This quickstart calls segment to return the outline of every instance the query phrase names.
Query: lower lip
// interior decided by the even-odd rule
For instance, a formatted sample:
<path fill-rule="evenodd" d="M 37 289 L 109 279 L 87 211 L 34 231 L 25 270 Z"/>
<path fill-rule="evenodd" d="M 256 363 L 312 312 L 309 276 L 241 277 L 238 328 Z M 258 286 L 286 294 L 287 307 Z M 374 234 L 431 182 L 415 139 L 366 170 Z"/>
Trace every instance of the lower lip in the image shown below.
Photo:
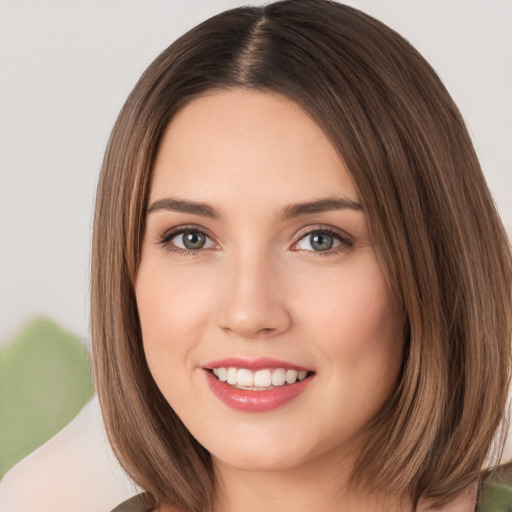
<path fill-rule="evenodd" d="M 285 385 L 266 390 L 261 391 L 237 389 L 224 382 L 220 381 L 209 371 L 205 371 L 207 381 L 214 394 L 225 404 L 234 409 L 249 412 L 264 412 L 273 410 L 282 406 L 301 395 L 310 384 L 312 376 L 292 384 Z"/>

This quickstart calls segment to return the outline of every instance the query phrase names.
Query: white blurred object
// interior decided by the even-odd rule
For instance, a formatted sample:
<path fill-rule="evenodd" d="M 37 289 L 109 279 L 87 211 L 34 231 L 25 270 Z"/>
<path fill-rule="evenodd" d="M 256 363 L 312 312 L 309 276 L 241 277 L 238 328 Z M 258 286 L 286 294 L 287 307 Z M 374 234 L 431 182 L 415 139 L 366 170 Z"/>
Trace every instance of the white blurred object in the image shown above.
<path fill-rule="evenodd" d="M 103 425 L 97 396 L 87 403 L 74 420 L 55 436 L 42 446 L 13 467 L 0 482 L 0 511 L 5 512 L 108 512 L 124 501 L 140 491 L 122 470 L 113 453 L 108 442 Z"/>

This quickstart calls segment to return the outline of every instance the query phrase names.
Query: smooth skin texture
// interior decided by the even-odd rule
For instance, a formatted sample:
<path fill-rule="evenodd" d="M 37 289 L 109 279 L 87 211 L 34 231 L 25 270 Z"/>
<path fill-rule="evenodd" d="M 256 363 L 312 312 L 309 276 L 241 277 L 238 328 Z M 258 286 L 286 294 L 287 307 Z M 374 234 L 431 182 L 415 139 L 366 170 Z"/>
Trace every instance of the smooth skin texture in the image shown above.
<path fill-rule="evenodd" d="M 390 295 L 362 209 L 353 206 L 359 201 L 357 191 L 343 162 L 324 133 L 301 108 L 288 99 L 275 94 L 241 90 L 215 91 L 191 102 L 173 118 L 163 138 L 155 166 L 141 260 L 136 281 L 136 294 L 147 363 L 160 390 L 195 438 L 211 453 L 221 490 L 218 510 L 241 511 L 382 510 L 382 503 L 348 493 L 344 487 L 366 425 L 382 407 L 394 389 L 401 364 L 403 320 Z M 204 367 L 208 362 L 230 357 L 256 358 L 270 357 L 315 370 L 310 384 L 302 394 L 280 408 L 262 413 L 235 410 L 218 399 L 207 384 Z M 327 198 L 348 202 L 316 212 L 293 209 L 293 205 L 316 202 Z M 204 205 L 177 212 L 167 199 Z M 190 251 L 181 230 L 191 229 L 189 240 L 203 247 Z M 394 510 L 410 510 L 410 503 L 402 502 Z"/>

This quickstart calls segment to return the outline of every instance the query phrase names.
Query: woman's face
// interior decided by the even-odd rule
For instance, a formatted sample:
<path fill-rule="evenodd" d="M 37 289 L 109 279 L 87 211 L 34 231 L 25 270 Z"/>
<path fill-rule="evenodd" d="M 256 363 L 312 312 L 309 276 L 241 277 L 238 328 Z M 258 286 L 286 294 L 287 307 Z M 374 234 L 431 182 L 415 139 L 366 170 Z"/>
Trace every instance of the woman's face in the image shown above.
<path fill-rule="evenodd" d="M 358 435 L 386 401 L 395 385 L 402 358 L 402 318 L 390 297 L 353 181 L 328 138 L 298 105 L 279 95 L 252 91 L 234 90 L 211 93 L 192 102 L 174 117 L 163 138 L 154 170 L 141 262 L 136 281 L 136 294 L 147 364 L 161 392 L 195 438 L 212 454 L 215 465 L 262 471 L 293 468 L 315 461 L 340 460 L 350 455 Z"/>

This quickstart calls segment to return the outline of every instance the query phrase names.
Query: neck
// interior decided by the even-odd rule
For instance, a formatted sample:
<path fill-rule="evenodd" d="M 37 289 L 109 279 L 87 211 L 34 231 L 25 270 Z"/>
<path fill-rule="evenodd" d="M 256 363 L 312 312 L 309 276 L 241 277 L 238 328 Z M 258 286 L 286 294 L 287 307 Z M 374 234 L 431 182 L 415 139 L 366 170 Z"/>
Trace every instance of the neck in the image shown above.
<path fill-rule="evenodd" d="M 215 512 L 260 512 L 265 509 L 274 512 L 352 512 L 381 512 L 385 510 L 391 512 L 412 512 L 413 508 L 410 499 L 399 499 L 395 497 L 371 495 L 367 492 L 354 492 L 348 485 L 351 465 L 344 461 L 337 461 L 336 468 L 322 461 L 310 461 L 302 467 L 272 471 L 252 471 L 227 467 L 214 459 L 214 465 L 218 484 L 218 498 Z"/>
<path fill-rule="evenodd" d="M 410 498 L 400 498 L 396 496 L 375 495 L 367 491 L 359 492 L 351 491 L 348 483 L 351 466 L 345 461 L 338 461 L 338 467 L 334 470 L 331 464 L 325 464 L 325 460 L 319 461 L 309 461 L 305 466 L 273 471 L 252 471 L 225 466 L 214 458 L 214 468 L 218 485 L 217 499 L 213 507 L 207 509 L 216 512 L 260 512 L 264 510 L 275 512 L 447 512 L 475 512 L 478 482 L 467 487 L 454 499 L 444 506 L 434 508 L 429 502 L 421 500 L 416 509 Z M 177 512 L 177 509 L 162 506 L 154 512 Z"/>

